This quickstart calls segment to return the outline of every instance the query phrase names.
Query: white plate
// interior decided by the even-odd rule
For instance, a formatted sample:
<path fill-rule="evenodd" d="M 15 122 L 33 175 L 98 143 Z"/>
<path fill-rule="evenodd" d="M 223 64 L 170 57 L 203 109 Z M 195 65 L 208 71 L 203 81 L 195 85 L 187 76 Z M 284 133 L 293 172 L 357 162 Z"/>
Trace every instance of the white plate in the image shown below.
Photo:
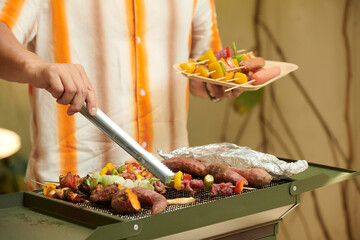
<path fill-rule="evenodd" d="M 182 74 L 186 77 L 190 79 L 197 80 L 214 84 L 225 86 L 230 88 L 234 87 L 239 86 L 238 89 L 242 89 L 248 91 L 254 91 L 259 89 L 281 78 L 298 69 L 298 66 L 295 64 L 285 62 L 275 61 L 265 61 L 265 65 L 264 68 L 268 68 L 276 66 L 280 67 L 281 71 L 280 75 L 279 75 L 260 85 L 252 85 L 251 83 L 237 84 L 237 83 L 221 81 L 194 75 L 188 73 L 182 72 Z M 180 64 L 176 64 L 172 66 L 178 71 L 182 71 L 181 67 L 180 69 Z"/>

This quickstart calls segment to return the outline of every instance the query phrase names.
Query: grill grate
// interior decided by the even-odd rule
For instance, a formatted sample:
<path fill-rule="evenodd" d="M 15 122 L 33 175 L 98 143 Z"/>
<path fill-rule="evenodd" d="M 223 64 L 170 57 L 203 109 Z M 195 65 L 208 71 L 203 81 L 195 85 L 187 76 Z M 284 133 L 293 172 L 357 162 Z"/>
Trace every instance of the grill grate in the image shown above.
<path fill-rule="evenodd" d="M 81 207 L 97 211 L 119 217 L 123 219 L 132 220 L 137 220 L 148 217 L 152 216 L 150 208 L 145 206 L 142 210 L 136 213 L 132 214 L 119 214 L 112 210 L 111 208 L 99 205 L 89 202 L 88 203 L 84 202 L 85 203 L 72 203 Z M 193 197 L 199 200 L 194 203 L 182 205 L 171 205 L 167 206 L 165 210 L 160 214 L 174 211 L 206 203 L 216 201 L 222 199 L 236 196 L 235 194 L 229 195 L 215 196 L 211 197 L 209 194 L 209 191 L 202 190 L 196 193 Z M 190 194 L 188 192 L 171 189 L 167 189 L 167 192 L 163 195 L 168 199 L 170 199 L 186 197 L 190 197 Z M 254 191 L 260 191 L 261 189 L 268 188 L 280 185 L 289 182 L 289 180 L 281 180 L 279 181 L 274 181 L 265 186 L 261 188 L 255 189 L 244 189 L 241 194 L 247 194 Z M 39 193 L 42 194 L 42 192 Z"/>

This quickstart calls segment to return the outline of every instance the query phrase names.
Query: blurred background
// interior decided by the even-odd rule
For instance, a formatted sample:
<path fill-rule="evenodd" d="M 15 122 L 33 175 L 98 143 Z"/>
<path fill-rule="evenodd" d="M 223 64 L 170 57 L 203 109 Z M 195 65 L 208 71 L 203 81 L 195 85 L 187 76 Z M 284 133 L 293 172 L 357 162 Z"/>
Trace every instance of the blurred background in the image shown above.
<path fill-rule="evenodd" d="M 270 1 L 258 0 L 216 0 L 217 16 L 223 47 L 230 46 L 234 40 L 238 49 L 252 50 L 257 55 L 269 60 L 283 61 L 297 64 L 300 68 L 292 74 L 258 91 L 245 93 L 235 100 L 225 100 L 215 104 L 206 99 L 190 98 L 188 127 L 191 146 L 220 142 L 230 142 L 281 157 L 293 159 L 304 159 L 310 162 L 360 171 L 360 149 L 356 147 L 360 141 L 360 97 L 357 93 L 360 89 L 360 17 L 360 1 L 354 0 L 301 0 L 274 0 Z M 280 225 L 278 239 L 282 240 L 289 239 L 360 239 L 360 179 L 356 178 L 345 182 L 332 185 L 301 195 L 301 204 L 286 216 Z M 25 190 L 24 177 L 27 161 L 31 148 L 29 128 L 30 115 L 27 85 L 0 81 L 0 127 L 14 131 L 21 137 L 21 149 L 15 154 L 0 161 L 0 193 L 6 193 Z"/>

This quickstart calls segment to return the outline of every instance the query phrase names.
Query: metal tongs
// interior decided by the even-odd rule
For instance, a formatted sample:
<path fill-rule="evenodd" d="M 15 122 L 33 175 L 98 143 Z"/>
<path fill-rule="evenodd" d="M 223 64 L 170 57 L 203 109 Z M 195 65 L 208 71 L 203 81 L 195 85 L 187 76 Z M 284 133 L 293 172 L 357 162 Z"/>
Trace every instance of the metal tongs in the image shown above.
<path fill-rule="evenodd" d="M 141 146 L 130 136 L 115 123 L 104 113 L 98 108 L 97 113 L 93 116 L 88 113 L 86 104 L 85 102 L 80 112 L 84 116 L 89 120 L 102 131 L 107 135 L 116 143 L 126 151 L 140 163 L 144 167 L 151 173 L 165 183 L 169 183 L 174 177 L 174 173 L 169 169 L 159 160 L 152 155 L 152 154 L 148 152 Z"/>

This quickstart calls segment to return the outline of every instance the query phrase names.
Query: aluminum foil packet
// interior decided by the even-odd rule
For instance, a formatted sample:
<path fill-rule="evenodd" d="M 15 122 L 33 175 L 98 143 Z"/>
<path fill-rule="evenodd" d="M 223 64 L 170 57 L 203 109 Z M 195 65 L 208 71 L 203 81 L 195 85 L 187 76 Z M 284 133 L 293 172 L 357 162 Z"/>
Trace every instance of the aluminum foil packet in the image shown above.
<path fill-rule="evenodd" d="M 220 163 L 243 169 L 250 168 L 262 168 L 272 175 L 273 179 L 276 180 L 285 179 L 304 171 L 308 168 L 308 164 L 306 160 L 299 160 L 289 163 L 279 159 L 273 155 L 256 151 L 248 147 L 239 146 L 231 143 L 216 143 L 212 144 L 187 148 L 187 147 L 180 148 L 168 153 L 163 153 L 160 149 L 158 152 L 161 157 L 165 159 L 176 157 L 192 157 L 203 161 L 206 166 L 212 163 Z"/>

